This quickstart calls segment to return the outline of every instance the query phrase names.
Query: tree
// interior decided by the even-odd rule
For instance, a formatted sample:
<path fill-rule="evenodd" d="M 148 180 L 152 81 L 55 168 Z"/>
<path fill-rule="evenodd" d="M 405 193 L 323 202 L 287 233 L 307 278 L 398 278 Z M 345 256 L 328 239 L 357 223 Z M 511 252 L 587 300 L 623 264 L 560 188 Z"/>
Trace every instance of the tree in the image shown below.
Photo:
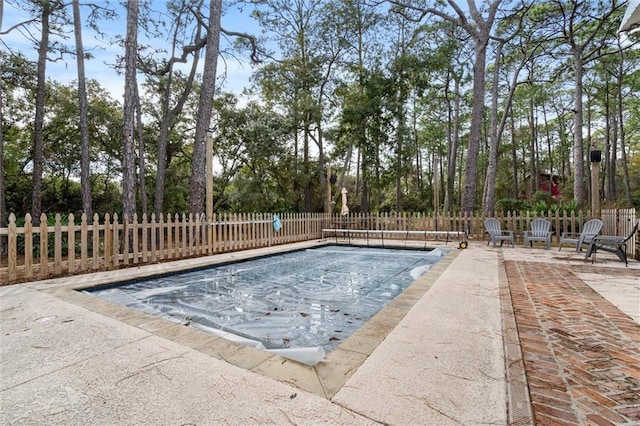
<path fill-rule="evenodd" d="M 483 199 L 483 212 L 485 216 L 492 216 L 495 209 L 497 168 L 498 164 L 498 149 L 509 116 L 516 87 L 518 83 L 520 72 L 536 53 L 540 46 L 532 41 L 530 35 L 523 34 L 522 20 L 527 9 L 517 12 L 516 21 L 516 27 L 508 34 L 509 19 L 502 20 L 506 27 L 501 29 L 508 35 L 495 38 L 498 44 L 494 58 L 491 103 L 491 108 L 489 134 L 489 157 Z M 501 118 L 499 115 L 498 106 L 500 94 L 499 89 L 499 82 L 500 72 L 503 65 L 512 65 L 513 69 L 510 81 L 507 88 L 507 95 L 504 104 Z M 503 53 L 504 46 L 516 39 L 515 57 L 512 64 L 505 60 Z"/>
<path fill-rule="evenodd" d="M 6 204 L 5 200 L 4 177 L 4 125 L 3 112 L 5 101 L 3 94 L 4 90 L 4 85 L 3 80 L 0 80 L 0 227 L 6 226 Z M 0 237 L 0 255 L 5 253 L 4 239 Z M 0 3 L 0 28 L 2 27 L 3 7 L 3 3 Z"/>
<path fill-rule="evenodd" d="M 570 58 L 574 81 L 574 132 L 573 149 L 574 177 L 573 187 L 574 199 L 581 207 L 586 203 L 584 146 L 583 137 L 584 118 L 583 99 L 584 94 L 583 83 L 585 65 L 610 53 L 610 36 L 615 34 L 618 23 L 611 17 L 622 10 L 623 5 L 616 1 L 596 0 L 582 2 L 559 0 L 553 0 L 548 3 L 552 8 L 549 15 L 543 17 L 553 32 L 559 34 L 558 41 L 566 46 L 567 50 L 565 54 Z"/>
<path fill-rule="evenodd" d="M 4 81 L 0 79 L 0 227 L 5 227 L 7 222 L 5 194 L 4 175 L 4 117 L 3 112 L 5 103 L 4 92 Z M 0 254 L 4 254 L 6 250 L 4 238 L 0 238 Z M 2 6 L 0 4 L 0 19 L 1 17 L 1 10 Z"/>
<path fill-rule="evenodd" d="M 197 109 L 194 147 L 193 152 L 189 199 L 189 211 L 194 214 L 203 213 L 204 199 L 206 187 L 206 174 L 205 141 L 211 122 L 213 98 L 214 98 L 218 56 L 219 52 L 221 8 L 222 4 L 221 0 L 211 0 L 209 7 L 209 16 L 207 28 L 206 51 L 201 90 Z"/>
<path fill-rule="evenodd" d="M 46 91 L 46 71 L 47 55 L 51 47 L 49 44 L 49 38 L 52 30 L 51 25 L 52 15 L 63 9 L 64 5 L 61 1 L 48 1 L 42 3 L 40 12 L 41 34 L 38 46 L 37 75 L 34 126 L 33 163 L 33 187 L 31 213 L 34 223 L 35 224 L 39 223 L 41 212 L 42 214 L 42 187 L 44 152 L 44 137 L 43 132 L 45 113 Z"/>
<path fill-rule="evenodd" d="M 334 139 L 335 153 L 343 162 L 337 188 L 345 186 L 347 174 L 351 171 L 354 152 L 357 159 L 355 169 L 356 174 L 353 195 L 354 200 L 360 199 L 360 210 L 364 212 L 370 211 L 371 199 L 371 182 L 375 175 L 374 166 L 379 159 L 376 147 L 379 138 L 373 138 L 375 125 L 381 123 L 381 96 L 383 92 L 380 88 L 383 75 L 381 68 L 381 59 L 384 54 L 383 44 L 380 30 L 385 24 L 383 13 L 375 7 L 370 7 L 366 1 L 344 2 L 344 11 L 343 26 L 339 31 L 343 43 L 347 46 L 343 59 L 343 68 L 346 72 L 336 90 L 337 103 L 341 106 L 339 114 L 341 123 L 336 129 L 337 135 Z M 338 201 L 341 191 L 336 191 L 334 201 Z M 381 186 L 377 186 L 378 190 L 377 199 L 382 190 Z"/>
<path fill-rule="evenodd" d="M 163 66 L 149 72 L 153 75 L 150 79 L 157 79 L 156 83 L 162 94 L 159 101 L 160 105 L 158 145 L 155 196 L 155 212 L 157 216 L 163 213 L 166 169 L 168 165 L 167 147 L 170 130 L 175 124 L 177 118 L 180 114 L 192 90 L 197 68 L 199 64 L 199 50 L 205 45 L 206 39 L 202 37 L 202 20 L 197 20 L 198 26 L 194 32 L 194 40 L 188 45 L 182 47 L 182 56 L 176 57 L 178 46 L 180 41 L 179 36 L 187 24 L 185 16 L 188 8 L 186 6 L 178 10 L 171 9 L 170 13 L 175 13 L 174 24 L 171 41 L 171 58 L 167 61 L 163 61 Z M 179 72 L 174 72 L 174 64 L 185 61 L 192 53 L 193 59 L 188 77 L 184 80 Z M 178 94 L 173 93 L 177 87 L 180 89 Z"/>
<path fill-rule="evenodd" d="M 33 107 L 35 96 L 35 88 L 32 84 L 37 75 L 36 63 L 29 60 L 20 53 L 12 54 L 8 51 L 1 51 L 0 56 L 0 126 L 1 130 L 0 141 L 2 145 L 2 161 L 0 161 L 0 177 L 2 189 L 0 193 L 0 198 L 4 203 L 0 211 L 6 221 L 6 212 L 26 212 L 30 208 L 26 200 L 30 200 L 32 187 L 32 176 L 27 176 L 24 170 L 31 159 L 33 139 L 32 131 L 23 129 L 25 123 L 30 123 L 30 119 L 33 115 Z M 19 204 L 11 202 L 16 199 L 20 200 Z"/>
<path fill-rule="evenodd" d="M 421 11 L 423 17 L 427 15 L 433 15 L 459 26 L 464 29 L 473 40 L 475 56 L 473 66 L 473 96 L 469 140 L 467 148 L 464 190 L 461 209 L 466 213 L 472 213 L 475 205 L 478 159 L 484 110 L 484 103 L 487 49 L 495 19 L 502 0 L 495 0 L 487 2 L 486 10 L 479 10 L 475 2 L 470 0 L 467 2 L 468 12 L 466 12 L 453 0 L 446 1 L 456 14 L 448 14 L 439 9 L 431 7 L 424 8 L 393 0 L 392 3 L 403 8 L 408 8 Z M 468 21 L 467 15 L 471 15 L 472 22 Z"/>
<path fill-rule="evenodd" d="M 73 16 L 76 51 L 76 57 L 78 80 L 79 126 L 80 124 L 82 158 L 81 163 L 81 182 L 83 211 L 89 219 L 92 217 L 92 204 L 90 186 L 89 137 L 87 113 L 87 97 L 84 61 L 85 56 L 82 38 L 82 22 L 80 12 L 79 0 L 73 0 Z"/>
<path fill-rule="evenodd" d="M 137 102 L 136 98 L 137 90 L 137 65 L 138 45 L 137 41 L 139 5 L 137 0 L 127 0 L 127 17 L 125 51 L 125 82 L 123 116 L 123 137 L 122 160 L 123 170 L 122 187 L 123 221 L 132 218 L 136 211 L 135 154 L 135 146 L 134 139 Z"/>
<path fill-rule="evenodd" d="M 302 149 L 302 170 L 295 170 L 300 175 L 298 184 L 302 187 L 305 211 L 312 211 L 312 199 L 311 184 L 316 172 L 311 170 L 310 147 L 314 138 L 315 126 L 322 118 L 320 100 L 317 96 L 321 82 L 325 48 L 321 35 L 322 30 L 329 31 L 334 29 L 323 27 L 323 19 L 328 20 L 330 16 L 324 14 L 322 6 L 326 6 L 321 0 L 305 1 L 268 0 L 261 3 L 263 7 L 255 13 L 262 26 L 273 34 L 281 53 L 281 58 L 270 62 L 261 68 L 258 77 L 264 96 L 268 102 L 276 103 L 287 109 L 299 127 L 299 134 L 294 141 L 296 156 Z"/>

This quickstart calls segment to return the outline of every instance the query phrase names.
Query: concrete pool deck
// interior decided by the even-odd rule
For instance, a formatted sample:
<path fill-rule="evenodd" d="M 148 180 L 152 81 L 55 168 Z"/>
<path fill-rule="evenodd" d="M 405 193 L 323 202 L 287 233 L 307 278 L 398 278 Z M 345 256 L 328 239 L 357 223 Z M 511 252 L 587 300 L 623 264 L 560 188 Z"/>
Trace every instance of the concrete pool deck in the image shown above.
<path fill-rule="evenodd" d="M 572 424 L 635 424 L 640 418 L 640 263 L 632 259 L 627 268 L 612 255 L 599 254 L 595 265 L 570 249 L 495 248 L 473 241 L 466 250 L 454 250 L 397 299 L 327 357 L 327 362 L 312 368 L 250 348 L 244 348 L 189 328 L 99 300 L 72 290 L 136 276 L 156 274 L 223 261 L 277 252 L 279 247 L 24 284 L 0 287 L 0 424 L 200 424 L 423 424 L 427 425 L 534 424 Z M 289 244 L 288 248 L 301 248 L 319 243 Z M 603 380 L 616 386 L 608 389 Z"/>

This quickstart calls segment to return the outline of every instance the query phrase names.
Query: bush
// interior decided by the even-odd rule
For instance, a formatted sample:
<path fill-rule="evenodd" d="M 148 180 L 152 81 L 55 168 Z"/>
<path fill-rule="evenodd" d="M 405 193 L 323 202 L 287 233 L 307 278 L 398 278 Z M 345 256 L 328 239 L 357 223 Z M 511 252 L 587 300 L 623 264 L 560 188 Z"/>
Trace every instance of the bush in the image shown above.
<path fill-rule="evenodd" d="M 495 209 L 502 212 L 503 215 L 510 211 L 515 212 L 531 210 L 532 206 L 529 202 L 525 200 L 521 200 L 510 198 L 505 198 L 497 201 L 495 205 Z"/>
<path fill-rule="evenodd" d="M 40 234 L 34 234 L 32 242 L 32 256 L 36 258 L 41 258 L 41 243 Z M 54 253 L 55 241 L 52 233 L 47 234 L 47 246 L 46 251 L 48 257 L 53 257 Z M 19 234 L 17 237 L 17 251 L 21 254 L 25 254 L 25 238 L 24 234 Z M 61 242 L 62 256 L 67 256 L 69 249 L 68 234 L 63 232 L 63 237 Z M 55 226 L 55 214 L 49 214 L 47 217 L 47 226 L 51 227 Z M 61 226 L 68 226 L 68 214 L 63 214 L 61 217 Z M 24 226 L 25 222 L 24 218 L 16 218 L 16 225 L 20 227 Z M 76 240 L 74 251 L 79 252 L 80 243 Z M 39 228 L 35 224 L 32 228 Z"/>

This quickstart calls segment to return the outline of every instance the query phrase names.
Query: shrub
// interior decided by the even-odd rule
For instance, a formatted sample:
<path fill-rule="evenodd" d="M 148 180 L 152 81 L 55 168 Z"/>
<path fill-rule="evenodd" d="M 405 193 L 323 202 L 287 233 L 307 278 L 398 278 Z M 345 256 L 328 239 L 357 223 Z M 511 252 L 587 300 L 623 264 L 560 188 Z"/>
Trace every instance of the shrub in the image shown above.
<path fill-rule="evenodd" d="M 515 212 L 531 210 L 532 206 L 528 201 L 524 200 L 520 200 L 512 198 L 505 198 L 497 201 L 495 207 L 496 211 L 500 211 L 504 214 L 510 211 Z"/>

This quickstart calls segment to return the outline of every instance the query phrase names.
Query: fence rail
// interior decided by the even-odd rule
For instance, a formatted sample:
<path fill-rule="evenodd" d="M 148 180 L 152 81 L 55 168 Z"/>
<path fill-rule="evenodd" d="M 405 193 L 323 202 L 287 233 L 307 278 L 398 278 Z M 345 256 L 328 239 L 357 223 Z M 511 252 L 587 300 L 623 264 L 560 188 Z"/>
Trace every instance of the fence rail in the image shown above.
<path fill-rule="evenodd" d="M 216 214 L 211 222 L 207 222 L 203 215 L 190 215 L 134 216 L 127 221 L 121 221 L 117 214 L 94 215 L 91 222 L 83 214 L 78 222 L 73 215 L 63 216 L 56 214 L 50 224 L 45 214 L 40 217 L 39 225 L 35 226 L 29 213 L 20 221 L 11 213 L 8 228 L 0 228 L 0 237 L 8 248 L 7 252 L 0 255 L 0 281 L 6 283 L 114 269 L 130 266 L 276 245 L 322 238 L 322 228 L 401 231 L 439 231 L 427 235 L 435 238 L 448 232 L 464 232 L 470 240 L 483 240 L 485 235 L 482 216 L 411 213 L 403 214 L 353 214 L 342 216 L 317 213 L 277 214 L 282 229 L 274 230 L 274 214 Z M 562 231 L 579 232 L 590 217 L 589 211 L 567 213 L 548 212 L 543 215 L 531 212 L 494 215 L 502 224 L 502 228 L 512 230 L 520 241 L 522 233 L 536 217 L 544 216 L 552 222 L 554 242 L 558 242 Z M 605 228 L 603 233 L 626 236 L 635 222 L 635 210 L 602 211 Z M 636 245 L 640 242 L 636 235 L 627 248 L 630 256 L 640 252 Z M 407 232 L 403 238 L 425 238 L 427 233 Z"/>

